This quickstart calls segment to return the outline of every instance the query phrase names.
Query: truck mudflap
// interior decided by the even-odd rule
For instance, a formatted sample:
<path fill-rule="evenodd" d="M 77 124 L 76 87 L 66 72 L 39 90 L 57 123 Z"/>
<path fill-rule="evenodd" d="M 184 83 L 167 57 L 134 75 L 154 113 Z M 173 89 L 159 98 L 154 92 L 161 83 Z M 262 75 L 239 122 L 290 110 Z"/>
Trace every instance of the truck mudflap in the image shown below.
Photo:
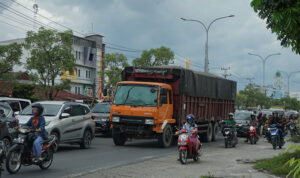
<path fill-rule="evenodd" d="M 153 131 L 157 133 L 162 133 L 167 124 L 175 124 L 176 122 L 176 120 L 174 119 L 168 119 L 164 120 L 162 123 L 158 123 L 157 122 L 156 127 L 153 128 Z"/>

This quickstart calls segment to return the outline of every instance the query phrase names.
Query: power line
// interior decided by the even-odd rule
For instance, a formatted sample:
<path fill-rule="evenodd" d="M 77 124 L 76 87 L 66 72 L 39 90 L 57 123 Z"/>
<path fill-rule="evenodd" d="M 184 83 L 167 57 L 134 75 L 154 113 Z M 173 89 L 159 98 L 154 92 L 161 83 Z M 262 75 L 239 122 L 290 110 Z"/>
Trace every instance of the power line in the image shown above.
<path fill-rule="evenodd" d="M 19 27 L 14 25 L 0 20 L 0 22 L 1 22 L 10 26 L 15 27 L 15 29 L 19 30 L 20 32 L 20 28 L 21 29 L 26 32 L 29 31 L 21 27 Z"/>
<path fill-rule="evenodd" d="M 8 6 L 1 2 L 0 3 L 0 7 L 12 13 L 17 15 L 18 16 L 23 18 L 33 23 L 37 22 L 40 24 L 38 25 L 44 26 L 49 28 L 49 27 L 55 30 L 58 30 L 50 26 L 46 25 L 48 24 L 41 23 L 43 22 L 33 20 L 32 18 L 12 8 Z"/>
<path fill-rule="evenodd" d="M 40 14 L 37 14 L 42 17 L 43 17 L 43 18 L 48 20 L 49 21 L 65 28 L 69 30 L 71 30 L 75 32 L 84 36 L 86 35 L 78 31 L 71 29 L 71 28 L 61 24 L 53 20 L 52 20 L 49 18 Z M 19 3 L 15 0 L 10 0 L 13 2 L 26 9 L 32 12 L 35 12 L 31 9 L 30 9 L 27 7 Z"/>
<path fill-rule="evenodd" d="M 0 16 L 4 17 L 5 19 L 6 17 L 6 20 L 14 21 L 14 22 L 27 26 L 31 28 L 32 26 L 32 25 L 18 19 L 12 16 L 11 16 L 4 14 L 0 14 Z"/>
<path fill-rule="evenodd" d="M 112 47 L 110 46 L 106 46 L 106 48 L 114 50 L 124 51 L 127 52 L 140 53 L 139 51 L 131 50 L 124 49 Z"/>

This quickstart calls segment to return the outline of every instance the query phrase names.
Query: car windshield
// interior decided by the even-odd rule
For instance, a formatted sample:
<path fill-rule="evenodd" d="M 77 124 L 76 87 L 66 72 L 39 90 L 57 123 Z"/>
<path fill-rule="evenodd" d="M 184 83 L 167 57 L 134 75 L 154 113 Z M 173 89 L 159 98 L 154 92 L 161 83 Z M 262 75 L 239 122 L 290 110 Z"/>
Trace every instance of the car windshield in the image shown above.
<path fill-rule="evenodd" d="M 251 113 L 250 115 L 250 113 L 242 112 L 236 112 L 234 116 L 235 120 L 250 120 Z"/>
<path fill-rule="evenodd" d="M 158 90 L 157 86 L 153 86 L 137 85 L 119 85 L 116 91 L 113 104 L 118 105 L 122 105 L 141 106 L 148 106 L 153 107 L 157 106 Z"/>
<path fill-rule="evenodd" d="M 0 117 L 7 117 L 10 113 L 12 111 L 9 106 L 3 105 L 5 104 L 0 104 Z"/>
<path fill-rule="evenodd" d="M 43 106 L 44 110 L 42 115 L 45 116 L 56 116 L 58 113 L 61 107 L 61 105 L 53 104 L 40 104 Z M 32 108 L 31 106 L 33 105 L 31 105 L 27 106 L 22 112 L 21 115 L 32 115 Z"/>
<path fill-rule="evenodd" d="M 96 104 L 92 110 L 92 113 L 110 113 L 110 108 L 112 107 L 108 104 Z"/>

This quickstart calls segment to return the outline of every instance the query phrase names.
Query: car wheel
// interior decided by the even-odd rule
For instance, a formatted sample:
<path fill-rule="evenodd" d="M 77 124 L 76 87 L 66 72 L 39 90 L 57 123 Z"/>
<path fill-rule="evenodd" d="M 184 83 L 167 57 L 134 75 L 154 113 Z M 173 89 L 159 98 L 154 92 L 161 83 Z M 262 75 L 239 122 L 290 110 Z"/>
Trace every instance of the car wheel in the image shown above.
<path fill-rule="evenodd" d="M 57 132 L 53 132 L 50 134 L 56 137 L 55 143 L 53 145 L 53 151 L 56 152 L 58 151 L 59 145 L 59 134 Z"/>
<path fill-rule="evenodd" d="M 92 139 L 92 134 L 90 130 L 85 130 L 82 141 L 80 145 L 81 148 L 86 149 L 90 147 Z"/>

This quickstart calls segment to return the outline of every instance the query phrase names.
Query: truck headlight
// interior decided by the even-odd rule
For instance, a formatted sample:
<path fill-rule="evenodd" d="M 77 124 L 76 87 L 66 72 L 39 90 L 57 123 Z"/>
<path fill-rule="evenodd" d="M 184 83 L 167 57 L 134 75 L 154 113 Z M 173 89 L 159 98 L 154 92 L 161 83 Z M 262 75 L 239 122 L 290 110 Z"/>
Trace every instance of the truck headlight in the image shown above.
<path fill-rule="evenodd" d="M 114 116 L 112 118 L 112 122 L 119 122 L 120 121 L 120 117 Z"/>
<path fill-rule="evenodd" d="M 153 125 L 154 124 L 154 120 L 152 119 L 146 119 L 145 122 L 145 124 L 149 125 Z"/>

